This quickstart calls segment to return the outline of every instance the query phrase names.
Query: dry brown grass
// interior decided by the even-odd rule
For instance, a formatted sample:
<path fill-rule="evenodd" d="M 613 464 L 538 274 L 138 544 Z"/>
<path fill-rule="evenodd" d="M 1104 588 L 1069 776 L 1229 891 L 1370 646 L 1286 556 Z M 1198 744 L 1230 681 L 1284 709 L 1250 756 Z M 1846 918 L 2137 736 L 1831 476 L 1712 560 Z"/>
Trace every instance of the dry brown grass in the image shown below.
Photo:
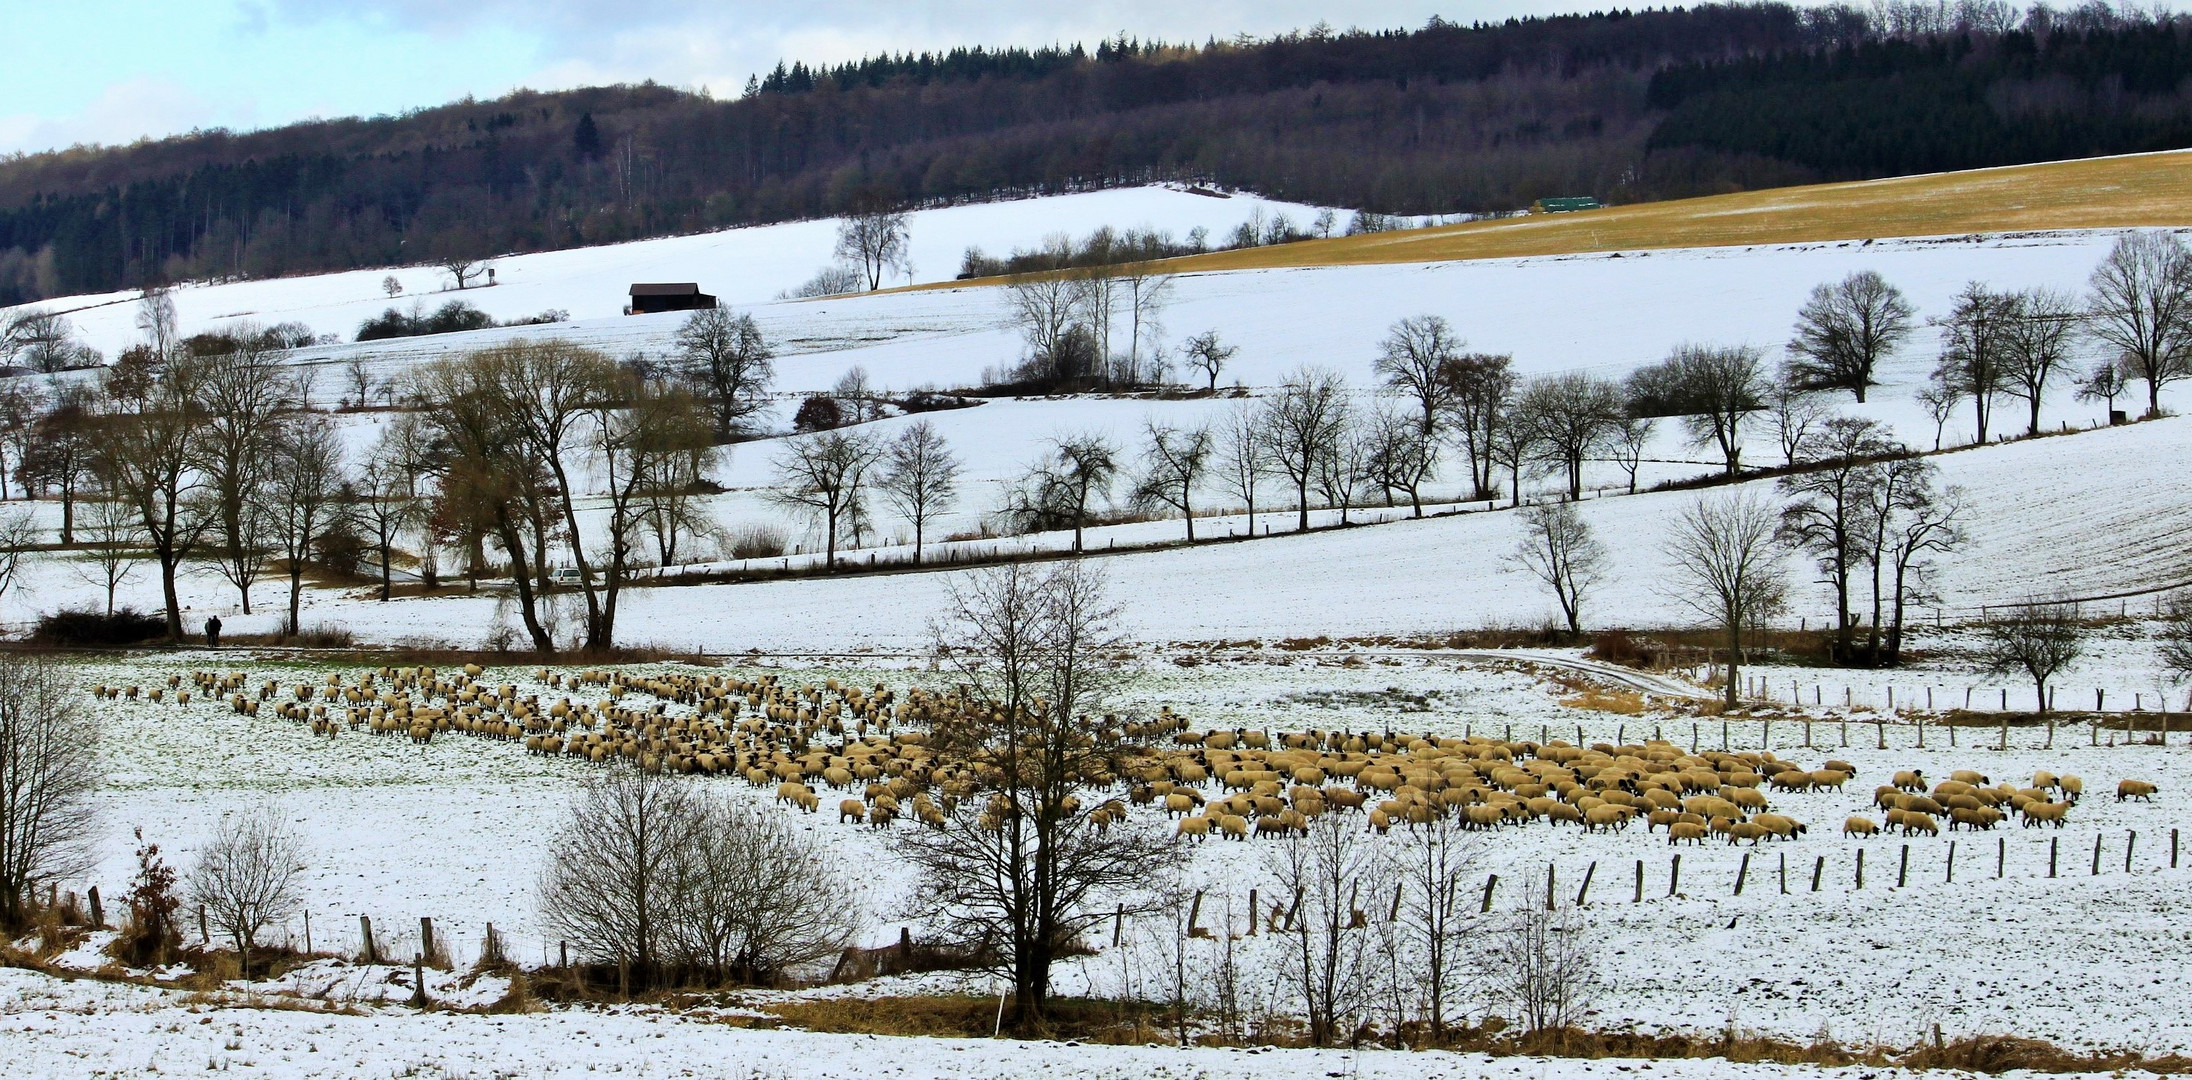
<path fill-rule="evenodd" d="M 1645 710 L 1645 704 L 1641 693 L 1627 690 L 1608 690 L 1596 688 L 1586 688 L 1575 695 L 1560 699 L 1560 704 L 1570 708 L 1590 710 L 1630 716 L 1641 715 Z"/>
<path fill-rule="evenodd" d="M 2175 151 L 1736 193 L 1563 214 L 1539 215 L 1219 252 L 1164 261 L 1167 272 L 1182 272 L 1443 261 L 1699 247 L 1802 243 L 2008 231 L 2192 225 L 2192 152 Z M 920 288 L 964 287 L 962 280 Z"/>

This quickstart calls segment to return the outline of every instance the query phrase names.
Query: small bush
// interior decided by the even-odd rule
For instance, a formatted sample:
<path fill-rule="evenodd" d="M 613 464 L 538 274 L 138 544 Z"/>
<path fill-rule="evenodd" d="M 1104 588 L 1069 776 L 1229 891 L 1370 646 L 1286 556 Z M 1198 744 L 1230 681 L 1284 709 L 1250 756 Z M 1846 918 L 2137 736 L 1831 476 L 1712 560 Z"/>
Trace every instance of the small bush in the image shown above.
<path fill-rule="evenodd" d="M 74 646 L 117 646 L 132 645 L 165 635 L 167 627 L 164 617 L 122 608 L 110 614 L 87 610 L 61 610 L 42 616 L 32 638 L 40 644 Z"/>
<path fill-rule="evenodd" d="M 845 425 L 844 409 L 837 399 L 828 395 L 816 394 L 808 397 L 802 402 L 795 415 L 793 425 L 796 432 L 815 432 L 833 429 Z"/>
<path fill-rule="evenodd" d="M 764 524 L 744 526 L 730 537 L 730 551 L 733 559 L 768 558 L 782 556 L 786 551 L 789 541 L 787 532 L 780 526 Z"/>

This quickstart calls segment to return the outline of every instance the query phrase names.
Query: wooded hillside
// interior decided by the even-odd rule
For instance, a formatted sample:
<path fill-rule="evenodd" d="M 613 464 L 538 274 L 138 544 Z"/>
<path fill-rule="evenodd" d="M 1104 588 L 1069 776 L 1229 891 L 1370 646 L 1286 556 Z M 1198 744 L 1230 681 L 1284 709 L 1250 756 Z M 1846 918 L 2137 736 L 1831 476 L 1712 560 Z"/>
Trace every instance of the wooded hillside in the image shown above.
<path fill-rule="evenodd" d="M 889 205 L 1181 179 L 1249 188 L 1277 197 L 1409 214 L 1514 209 L 1542 196 L 1586 194 L 1626 202 L 1807 182 L 2192 145 L 2192 22 L 2120 17 L 2099 6 L 2013 19 L 2002 4 L 1969 0 L 1957 7 L 1890 4 L 1876 11 L 1763 4 L 1570 16 L 1389 32 L 1304 32 L 1273 39 L 1181 46 L 1123 40 L 1049 50 L 959 50 L 817 68 L 781 66 L 731 101 L 642 84 L 461 102 L 401 116 L 309 122 L 255 133 L 205 132 L 117 148 L 83 148 L 0 161 L 0 304 L 165 281 L 310 272 L 578 246 Z"/>

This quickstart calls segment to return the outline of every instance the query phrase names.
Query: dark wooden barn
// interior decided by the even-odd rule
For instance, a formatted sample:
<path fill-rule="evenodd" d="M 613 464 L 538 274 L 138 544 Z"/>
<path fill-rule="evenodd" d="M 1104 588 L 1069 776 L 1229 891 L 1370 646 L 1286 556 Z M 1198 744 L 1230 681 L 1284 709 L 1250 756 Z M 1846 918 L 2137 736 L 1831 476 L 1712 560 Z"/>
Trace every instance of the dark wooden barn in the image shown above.
<path fill-rule="evenodd" d="M 626 310 L 626 314 L 641 314 L 717 308 L 717 297 L 699 291 L 697 283 L 633 283 L 630 288 L 630 303 Z"/>

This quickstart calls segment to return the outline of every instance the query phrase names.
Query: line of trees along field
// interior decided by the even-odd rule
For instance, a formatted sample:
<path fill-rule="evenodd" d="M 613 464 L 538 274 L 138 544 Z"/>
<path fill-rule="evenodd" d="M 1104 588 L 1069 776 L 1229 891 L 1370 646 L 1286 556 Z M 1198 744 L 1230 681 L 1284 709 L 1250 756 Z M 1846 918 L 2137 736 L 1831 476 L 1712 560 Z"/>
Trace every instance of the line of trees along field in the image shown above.
<path fill-rule="evenodd" d="M 2108 405 L 2141 389 L 2154 416 L 2162 387 L 2192 377 L 2192 249 L 2161 231 L 2124 235 L 2095 269 L 2083 294 L 1971 284 L 1925 321 L 1892 283 L 1866 270 L 1817 286 L 1798 310 L 1780 364 L 1759 347 L 1689 343 L 1617 380 L 1583 371 L 1523 377 L 1509 356 L 1477 352 L 1439 315 L 1400 319 L 1374 347 L 1375 385 L 1358 390 L 1336 371 L 1308 365 L 1201 424 L 1150 416 L 1135 437 L 1062 429 L 1041 442 L 984 513 L 984 533 L 1070 532 L 1077 552 L 1089 526 L 1176 516 L 1193 544 L 1197 514 L 1226 506 L 1289 515 L 1306 531 L 1312 510 L 1407 505 L 1420 517 L 1433 487 L 1521 507 L 1526 481 L 1547 477 L 1569 502 L 1585 496 L 1585 467 L 1616 466 L 1631 493 L 1664 421 L 1731 480 L 1772 468 L 1787 499 L 1776 541 L 1813 557 L 1836 603 L 1834 658 L 1848 663 L 1897 664 L 1906 609 L 1926 595 L 1927 564 L 1958 543 L 1959 494 L 1935 488 L 1934 468 L 1878 421 L 1838 414 L 1832 396 L 1864 400 L 1881 363 L 1929 330 L 1936 339 L 1934 374 L 1918 391 L 1940 450 L 1949 418 L 1967 408 L 1982 444 L 2004 399 L 2024 404 L 2024 435 L 2039 435 L 2042 403 L 2063 392 Z M 169 637 L 183 634 L 175 575 L 190 560 L 216 568 L 249 613 L 253 585 L 279 565 L 289 580 L 285 633 L 297 634 L 304 574 L 314 564 L 347 576 L 377 570 L 385 600 L 399 553 L 433 589 L 449 556 L 469 581 L 510 575 L 517 617 L 535 649 L 612 647 L 622 590 L 642 566 L 785 556 L 788 534 L 769 526 L 730 536 L 704 503 L 717 446 L 767 429 L 773 351 L 750 316 L 719 308 L 690 314 L 665 357 L 620 359 L 552 337 L 480 348 L 376 384 L 364 353 L 343 368 L 342 404 L 397 403 L 363 460 L 347 461 L 328 414 L 314 407 L 314 369 L 287 364 L 288 330 L 177 337 L 170 297 L 153 290 L 137 302 L 145 338 L 94 381 L 0 383 L 0 497 L 60 495 L 62 546 L 87 548 L 79 566 L 112 597 L 138 560 L 158 565 Z M 805 395 L 774 455 L 769 499 L 809 526 L 830 572 L 841 548 L 883 539 L 886 511 L 909 527 L 916 566 L 938 520 L 960 506 L 963 466 L 936 423 L 916 418 L 886 439 L 866 422 L 969 403 L 927 390 L 894 398 L 853 367 L 830 392 Z M 1187 336 L 1176 353 L 1159 340 L 1171 281 L 1134 268 L 1084 268 L 1020 279 L 998 291 L 1025 351 L 993 376 L 1016 393 L 1170 386 L 1175 360 L 1213 392 L 1234 350 L 1213 330 Z M 1552 590 L 1570 635 L 1582 633 L 1584 595 L 1603 567 L 1580 518 L 1531 513 L 1518 561 Z M 28 510 L 0 513 L 0 594 L 39 547 Z M 551 595 L 583 603 L 576 634 L 561 633 Z M 581 529 L 579 501 L 606 495 L 603 527 Z M 1781 605 L 1771 597 L 1729 609 L 1756 626 Z"/>
<path fill-rule="evenodd" d="M 646 83 L 470 101 L 395 117 L 318 121 L 253 133 L 206 132 L 119 148 L 79 148 L 0 161 L 0 304 L 164 282 L 319 271 L 562 248 L 886 206 L 1174 179 L 1213 181 L 1287 198 L 1393 214 L 1510 210 L 1543 196 L 1586 194 L 1627 202 L 1840 176 L 1865 176 L 2185 145 L 2190 112 L 2175 89 L 2192 62 L 2186 21 L 2116 14 L 2102 4 L 2016 16 L 2003 4 L 1971 0 L 1955 5 L 1886 4 L 1873 9 L 1756 4 L 1520 20 L 1466 27 L 1436 21 L 1414 32 L 1308 32 L 1191 46 L 1123 41 L 1052 50 L 982 50 L 877 58 L 828 69 L 782 68 L 723 102 Z"/>

